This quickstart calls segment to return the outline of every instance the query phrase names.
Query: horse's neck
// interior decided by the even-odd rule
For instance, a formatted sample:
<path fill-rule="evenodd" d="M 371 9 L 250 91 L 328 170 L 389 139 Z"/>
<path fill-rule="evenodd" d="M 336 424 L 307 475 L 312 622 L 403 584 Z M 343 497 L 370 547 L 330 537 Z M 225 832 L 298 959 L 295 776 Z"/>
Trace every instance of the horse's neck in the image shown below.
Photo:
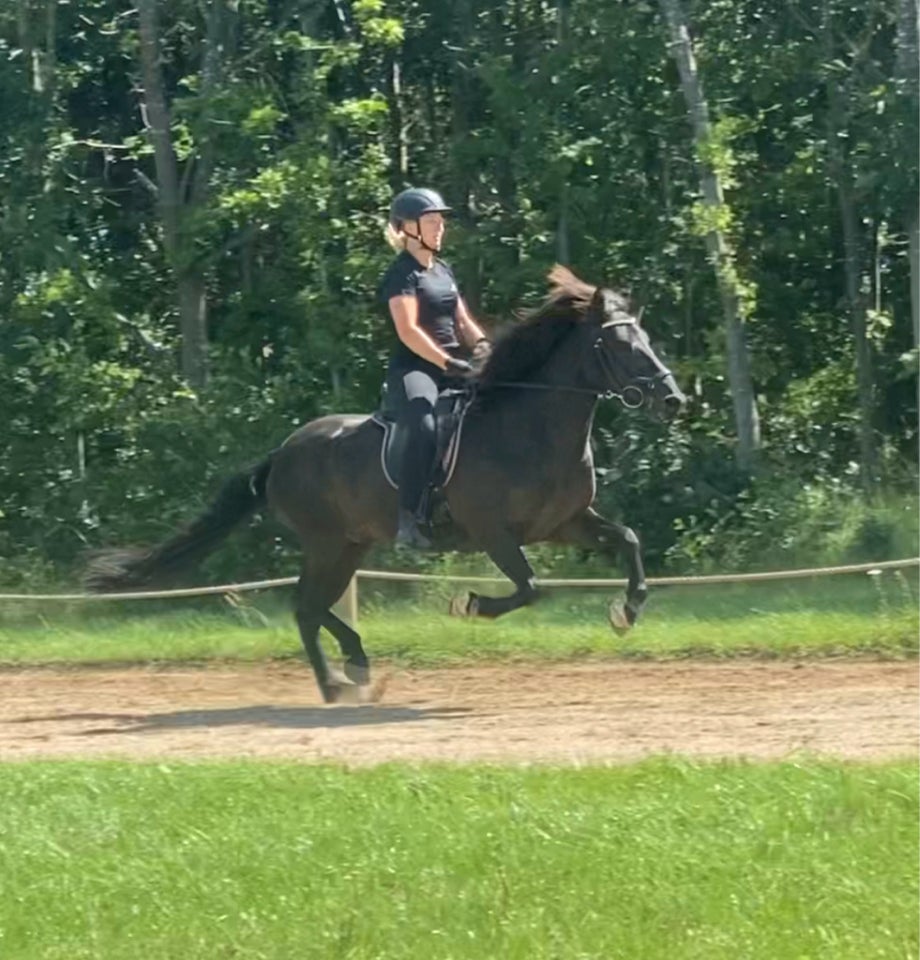
<path fill-rule="evenodd" d="M 539 395 L 540 414 L 547 425 L 550 441 L 554 447 L 581 453 L 589 439 L 598 398 L 584 381 L 582 373 L 582 346 L 578 338 L 570 335 L 563 340 L 537 372 L 531 377 L 534 383 L 545 384 L 557 389 L 528 391 Z"/>
<path fill-rule="evenodd" d="M 548 445 L 560 457 L 580 455 L 590 438 L 597 401 L 597 396 L 563 389 L 566 384 L 560 384 L 558 389 L 529 391 L 528 405 L 544 427 Z"/>
<path fill-rule="evenodd" d="M 581 457 L 590 437 L 598 397 L 582 379 L 581 345 L 576 337 L 565 338 L 541 366 L 521 379 L 526 386 L 501 391 L 497 404 L 502 411 L 502 431 L 519 432 L 517 424 L 534 423 L 539 425 L 541 434 L 547 439 L 541 445 L 540 456 L 557 458 L 561 461 Z M 532 431 L 521 427 L 523 435 L 532 435 Z"/>

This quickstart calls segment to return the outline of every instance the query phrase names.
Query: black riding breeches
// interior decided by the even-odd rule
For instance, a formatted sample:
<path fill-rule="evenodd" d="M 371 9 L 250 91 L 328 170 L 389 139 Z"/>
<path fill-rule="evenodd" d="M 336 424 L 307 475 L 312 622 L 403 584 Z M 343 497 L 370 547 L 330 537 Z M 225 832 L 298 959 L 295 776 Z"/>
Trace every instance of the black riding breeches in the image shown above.
<path fill-rule="evenodd" d="M 388 392 L 395 401 L 399 414 L 399 422 L 408 429 L 409 438 L 405 450 L 399 487 L 399 506 L 415 513 L 419 508 L 425 488 L 429 480 L 436 451 L 436 426 L 434 412 L 439 390 L 443 388 L 443 377 L 437 367 L 428 363 L 411 368 L 391 366 L 387 375 Z"/>

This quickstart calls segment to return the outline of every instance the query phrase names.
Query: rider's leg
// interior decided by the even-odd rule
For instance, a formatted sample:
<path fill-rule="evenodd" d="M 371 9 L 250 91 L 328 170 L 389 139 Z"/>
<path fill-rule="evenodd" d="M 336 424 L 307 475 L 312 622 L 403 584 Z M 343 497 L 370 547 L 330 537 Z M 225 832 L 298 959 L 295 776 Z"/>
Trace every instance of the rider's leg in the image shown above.
<path fill-rule="evenodd" d="M 411 370 L 402 374 L 401 383 L 406 400 L 400 420 L 408 429 L 409 437 L 403 459 L 400 480 L 397 543 L 426 548 L 431 546 L 430 541 L 418 530 L 418 512 L 425 489 L 429 479 L 436 446 L 436 432 L 434 410 L 438 395 L 438 384 L 432 375 L 422 370 Z"/>

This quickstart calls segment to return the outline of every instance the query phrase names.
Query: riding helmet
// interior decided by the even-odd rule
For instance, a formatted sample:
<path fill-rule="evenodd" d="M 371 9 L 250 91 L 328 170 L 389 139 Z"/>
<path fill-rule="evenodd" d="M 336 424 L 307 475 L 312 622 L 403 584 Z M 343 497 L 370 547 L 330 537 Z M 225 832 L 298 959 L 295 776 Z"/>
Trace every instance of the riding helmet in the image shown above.
<path fill-rule="evenodd" d="M 440 194 L 433 190 L 425 188 L 410 188 L 399 193 L 393 200 L 390 207 L 389 221 L 397 230 L 405 220 L 417 220 L 426 213 L 440 212 L 444 213 L 450 212 L 452 208 L 446 205 Z"/>

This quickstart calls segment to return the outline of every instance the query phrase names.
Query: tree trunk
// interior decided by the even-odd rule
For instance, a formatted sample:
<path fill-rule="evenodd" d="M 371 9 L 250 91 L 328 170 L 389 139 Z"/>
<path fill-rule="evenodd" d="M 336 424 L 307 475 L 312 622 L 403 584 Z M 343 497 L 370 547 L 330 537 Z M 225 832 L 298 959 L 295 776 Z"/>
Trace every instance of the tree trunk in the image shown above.
<path fill-rule="evenodd" d="M 559 210 L 556 233 L 556 257 L 558 262 L 565 265 L 569 265 L 571 256 L 569 218 L 569 185 L 567 177 L 560 186 Z M 568 46 L 569 28 L 569 0 L 557 0 L 556 40 L 560 50 L 564 52 Z M 561 128 L 562 119 L 557 112 L 556 123 Z"/>
<path fill-rule="evenodd" d="M 918 108 L 918 82 L 920 78 L 920 0 L 898 0 L 897 52 L 896 73 L 901 96 L 908 98 L 912 114 L 916 119 Z M 910 275 L 910 297 L 914 347 L 920 347 L 920 198 L 917 193 L 917 184 L 915 180 L 905 218 L 905 225 L 908 236 Z"/>
<path fill-rule="evenodd" d="M 897 78 L 906 83 L 916 83 L 920 74 L 920 13 L 920 0 L 898 0 L 897 49 L 896 72 Z M 916 96 L 916 86 L 913 92 Z"/>
<path fill-rule="evenodd" d="M 449 152 L 449 193 L 458 223 L 468 231 L 473 230 L 477 221 L 474 203 L 474 187 L 476 171 L 471 162 L 470 151 L 470 137 L 477 91 L 472 64 L 465 58 L 474 56 L 467 39 L 475 34 L 476 26 L 471 0 L 455 0 L 452 13 L 454 51 L 450 82 L 451 130 L 451 148 Z M 468 261 L 464 265 L 464 297 L 475 315 L 480 311 L 482 303 L 482 272 Z M 475 258 L 479 255 L 469 248 Z M 476 244 L 477 251 L 482 244 Z"/>
<path fill-rule="evenodd" d="M 497 193 L 502 211 L 503 227 L 511 241 L 509 246 L 513 267 L 520 263 L 522 252 L 522 236 L 520 215 L 519 188 L 514 160 L 518 155 L 521 136 L 517 117 L 513 120 L 509 117 L 501 127 L 504 138 L 504 149 L 497 159 L 495 173 Z M 517 83 L 523 83 L 525 78 L 525 41 L 528 35 L 524 6 L 524 0 L 511 0 L 505 6 L 511 19 L 510 30 L 512 39 L 511 54 L 511 74 Z"/>
<path fill-rule="evenodd" d="M 17 19 L 18 38 L 21 49 L 31 73 L 31 87 L 33 92 L 50 98 L 53 91 L 56 69 L 57 10 L 58 0 L 44 0 L 44 29 L 43 44 L 37 43 L 33 33 L 33 20 L 35 16 L 34 0 L 19 0 Z"/>
<path fill-rule="evenodd" d="M 864 283 L 865 244 L 860 231 L 849 171 L 843 158 L 838 156 L 831 166 L 834 171 L 844 244 L 844 259 L 846 294 L 854 343 L 859 412 L 860 475 L 863 487 L 868 493 L 873 487 L 877 476 L 874 431 L 874 380 L 870 347 L 867 335 L 867 307 Z M 838 144 L 831 152 L 842 153 Z"/>
<path fill-rule="evenodd" d="M 201 271 L 185 270 L 180 273 L 177 278 L 178 297 L 181 322 L 181 372 L 191 386 L 199 389 L 205 386 L 207 382 L 207 296 L 205 279 Z"/>
<path fill-rule="evenodd" d="M 761 443 L 759 417 L 750 369 L 750 365 L 739 286 L 734 273 L 734 252 L 728 238 L 719 229 L 712 229 L 706 235 L 705 242 L 708 256 L 716 272 L 724 321 L 729 386 L 731 391 L 738 442 L 736 457 L 739 467 L 746 471 L 753 470 Z M 660 5 L 669 28 L 671 52 L 676 62 L 697 149 L 699 174 L 704 203 L 707 208 L 714 210 L 725 204 L 719 175 L 703 158 L 711 133 L 708 108 L 697 69 L 684 11 L 680 0 L 660 0 Z"/>
<path fill-rule="evenodd" d="M 867 281 L 868 255 L 866 239 L 861 228 L 853 171 L 847 149 L 848 106 L 844 99 L 849 93 L 836 77 L 829 77 L 825 83 L 828 106 L 827 130 L 828 170 L 836 191 L 843 241 L 843 258 L 846 299 L 854 345 L 859 421 L 860 481 L 867 494 L 872 492 L 877 479 L 874 421 L 875 404 L 871 349 L 867 336 Z M 821 38 L 825 62 L 831 62 L 837 53 L 829 9 L 825 6 Z"/>
<path fill-rule="evenodd" d="M 920 347 L 920 213 L 915 209 L 908 227 L 909 251 L 911 308 L 915 349 Z"/>
<path fill-rule="evenodd" d="M 191 386 L 199 389 L 207 383 L 207 310 L 206 285 L 202 271 L 195 266 L 183 234 L 184 183 L 180 185 L 177 161 L 172 141 L 169 110 L 166 102 L 160 66 L 160 50 L 155 0 L 139 0 L 138 5 L 141 46 L 140 51 L 144 90 L 143 101 L 148 132 L 153 145 L 157 184 L 157 201 L 163 232 L 164 248 L 176 285 L 181 337 L 181 371 Z M 208 18 L 208 49 L 205 54 L 204 84 L 212 81 L 207 59 L 218 54 L 212 49 L 213 31 L 220 4 L 214 3 Z M 194 201 L 201 201 L 204 188 L 199 186 L 201 180 L 210 176 L 209 145 L 205 143 L 204 152 L 192 192 Z"/>
<path fill-rule="evenodd" d="M 394 192 L 401 190 L 406 186 L 408 174 L 409 156 L 408 134 L 403 109 L 401 65 L 398 53 L 394 52 L 391 56 L 387 78 L 387 94 L 391 147 L 391 168 L 390 185 Z"/>

